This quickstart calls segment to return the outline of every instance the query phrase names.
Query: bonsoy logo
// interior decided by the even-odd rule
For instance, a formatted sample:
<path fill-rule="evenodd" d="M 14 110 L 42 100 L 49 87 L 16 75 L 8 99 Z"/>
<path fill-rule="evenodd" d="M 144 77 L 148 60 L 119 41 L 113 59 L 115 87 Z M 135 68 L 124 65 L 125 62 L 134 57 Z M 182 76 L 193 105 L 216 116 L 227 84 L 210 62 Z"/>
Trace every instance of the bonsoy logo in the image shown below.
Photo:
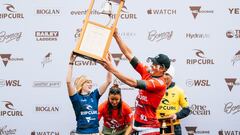
<path fill-rule="evenodd" d="M 10 61 L 11 54 L 0 54 L 1 57 L 4 65 L 6 67 L 8 63 L 9 59 Z"/>

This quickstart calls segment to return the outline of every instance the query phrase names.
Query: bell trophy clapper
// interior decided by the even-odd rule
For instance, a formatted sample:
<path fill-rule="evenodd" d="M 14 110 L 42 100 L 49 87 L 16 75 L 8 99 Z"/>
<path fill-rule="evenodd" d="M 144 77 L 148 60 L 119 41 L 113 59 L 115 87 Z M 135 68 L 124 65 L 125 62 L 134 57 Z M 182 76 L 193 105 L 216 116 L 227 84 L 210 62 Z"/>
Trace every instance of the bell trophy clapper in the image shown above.
<path fill-rule="evenodd" d="M 81 32 L 75 48 L 73 51 L 73 53 L 86 59 L 92 60 L 98 62 L 98 61 L 102 61 L 106 56 L 108 52 L 111 42 L 118 20 L 120 16 L 120 12 L 121 12 L 124 5 L 124 0 L 120 0 L 115 18 L 111 26 L 104 25 L 93 21 L 90 21 L 89 18 L 94 4 L 94 0 L 91 0 L 91 2 L 86 14 Z M 111 21 L 112 15 L 111 11 L 108 11 L 112 9 L 111 5 L 110 0 L 107 0 L 101 13 L 104 14 L 108 15 L 110 19 L 109 24 Z"/>

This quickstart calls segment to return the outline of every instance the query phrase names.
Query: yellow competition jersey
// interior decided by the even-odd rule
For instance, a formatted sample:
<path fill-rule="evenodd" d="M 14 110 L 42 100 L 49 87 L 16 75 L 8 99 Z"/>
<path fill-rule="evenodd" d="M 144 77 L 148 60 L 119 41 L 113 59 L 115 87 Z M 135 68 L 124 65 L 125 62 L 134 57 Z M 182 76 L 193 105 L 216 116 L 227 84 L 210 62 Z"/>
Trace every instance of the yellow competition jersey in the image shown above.
<path fill-rule="evenodd" d="M 175 85 L 175 86 L 168 88 L 157 109 L 156 114 L 158 119 L 164 116 L 166 116 L 179 112 L 179 109 L 190 106 L 186 98 L 183 90 Z M 176 120 L 173 125 L 180 124 L 180 120 Z M 167 125 L 169 125 L 168 123 Z"/>

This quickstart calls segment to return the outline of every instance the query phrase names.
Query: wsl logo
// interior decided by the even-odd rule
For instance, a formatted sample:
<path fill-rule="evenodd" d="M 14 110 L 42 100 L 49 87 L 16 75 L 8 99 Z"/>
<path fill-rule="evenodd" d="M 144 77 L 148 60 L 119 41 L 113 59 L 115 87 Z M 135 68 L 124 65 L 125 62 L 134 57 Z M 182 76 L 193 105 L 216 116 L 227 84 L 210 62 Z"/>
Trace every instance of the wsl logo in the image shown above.
<path fill-rule="evenodd" d="M 21 87 L 22 86 L 20 82 L 20 80 L 8 80 L 0 79 L 0 87 L 5 87 L 3 86 L 8 87 Z"/>
<path fill-rule="evenodd" d="M 197 57 L 197 59 L 188 59 L 186 60 L 186 64 L 193 65 L 193 64 L 204 65 L 211 65 L 215 64 L 213 59 L 210 59 L 206 57 L 204 52 L 202 50 L 198 49 L 193 49 L 194 52 L 195 50 L 195 54 Z"/>
<path fill-rule="evenodd" d="M 212 85 L 208 82 L 210 81 L 206 79 L 205 80 L 201 79 L 202 80 L 188 79 L 186 81 L 186 85 L 189 87 L 208 87 Z"/>

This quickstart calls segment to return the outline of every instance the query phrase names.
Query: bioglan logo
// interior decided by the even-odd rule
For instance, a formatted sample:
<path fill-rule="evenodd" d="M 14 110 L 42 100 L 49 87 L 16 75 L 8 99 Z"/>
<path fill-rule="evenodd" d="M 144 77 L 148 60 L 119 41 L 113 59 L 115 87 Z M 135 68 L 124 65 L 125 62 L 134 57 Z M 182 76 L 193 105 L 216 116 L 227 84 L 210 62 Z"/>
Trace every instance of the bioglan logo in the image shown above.
<path fill-rule="evenodd" d="M 36 41 L 57 41 L 59 36 L 59 31 L 36 31 L 35 33 Z"/>
<path fill-rule="evenodd" d="M 210 38 L 210 34 L 204 33 L 186 33 L 186 36 L 184 37 L 191 39 L 205 39 Z"/>
<path fill-rule="evenodd" d="M 195 20 L 196 18 L 197 17 L 199 13 L 214 13 L 214 11 L 212 10 L 200 10 L 201 8 L 201 6 L 191 6 L 189 7 L 192 12 L 192 14 Z"/>
<path fill-rule="evenodd" d="M 228 8 L 230 14 L 239 15 L 240 13 L 240 8 Z"/>
<path fill-rule="evenodd" d="M 3 4 L 3 5 L 7 11 L 6 13 L 0 13 L 0 19 L 23 19 L 24 18 L 23 13 L 18 13 L 16 10 L 15 6 L 11 4 L 7 3 L 8 4 Z"/>
<path fill-rule="evenodd" d="M 211 113 L 209 109 L 208 110 L 206 105 L 202 105 L 192 104 L 190 107 L 191 112 L 189 113 L 192 115 L 203 115 L 204 116 L 212 114 Z"/>
<path fill-rule="evenodd" d="M 228 30 L 226 33 L 226 37 L 229 38 L 240 38 L 240 29 L 235 29 L 237 30 Z"/>
<path fill-rule="evenodd" d="M 219 132 L 218 130 L 218 135 L 239 135 L 240 133 L 240 131 L 238 130 L 232 131 L 234 130 L 220 130 Z"/>
<path fill-rule="evenodd" d="M 226 82 L 230 92 L 231 92 L 231 91 L 234 85 L 235 86 L 239 86 L 240 84 L 240 82 L 237 82 L 237 78 L 225 78 L 225 82 Z"/>
<path fill-rule="evenodd" d="M 33 131 L 32 130 L 31 135 L 59 135 L 61 134 L 57 131 Z"/>
<path fill-rule="evenodd" d="M 192 64 L 207 65 L 211 65 L 215 64 L 213 59 L 210 59 L 206 58 L 205 54 L 202 50 L 198 49 L 193 49 L 194 52 L 195 50 L 195 55 L 199 58 L 197 59 L 188 59 L 186 60 L 186 64 L 191 64 L 194 65 Z"/>
<path fill-rule="evenodd" d="M 235 65 L 235 63 L 240 61 L 240 49 L 234 56 L 231 61 L 233 65 L 234 67 Z"/>
<path fill-rule="evenodd" d="M 177 14 L 177 10 L 175 9 L 148 9 L 147 12 L 148 15 L 176 15 Z"/>
<path fill-rule="evenodd" d="M 199 80 L 195 79 L 187 79 L 186 81 L 186 85 L 189 87 L 207 87 L 211 86 L 211 83 L 210 85 L 209 80 L 205 79 L 197 79 Z"/>
<path fill-rule="evenodd" d="M 23 85 L 20 84 L 20 80 L 8 80 L 0 79 L 0 87 L 5 87 L 3 86 L 8 87 L 20 87 Z"/>
<path fill-rule="evenodd" d="M 157 30 L 151 30 L 148 34 L 148 40 L 152 41 L 152 42 L 156 41 L 154 42 L 158 42 L 165 39 L 168 40 L 170 40 L 171 39 L 173 35 L 173 31 L 161 32 L 157 32 Z"/>
<path fill-rule="evenodd" d="M 36 14 L 39 15 L 60 15 L 61 11 L 60 13 L 60 9 L 54 9 L 46 8 L 42 8 L 40 9 L 36 9 Z"/>
<path fill-rule="evenodd" d="M 5 31 L 1 31 L 0 34 L 0 43 L 8 43 L 12 41 L 19 41 L 22 36 L 22 32 L 19 32 L 7 34 L 7 32 Z"/>
<path fill-rule="evenodd" d="M 0 135 L 15 135 L 17 130 L 15 129 L 9 129 L 7 125 L 6 125 L 2 127 L 0 127 Z"/>
<path fill-rule="evenodd" d="M 58 106 L 42 105 L 39 105 L 35 107 L 35 111 L 38 112 L 59 112 L 60 111 L 60 107 Z"/>
<path fill-rule="evenodd" d="M 52 62 L 52 53 L 50 52 L 48 53 L 44 56 L 44 57 L 42 62 L 41 62 L 43 69 L 45 66 L 45 64 Z"/>
<path fill-rule="evenodd" d="M 224 112 L 228 114 L 234 115 L 238 113 L 240 113 L 240 105 L 239 104 L 235 105 L 234 104 L 233 102 L 227 102 L 229 103 L 225 103 L 224 108 Z"/>
<path fill-rule="evenodd" d="M 11 62 L 14 61 L 22 61 L 25 59 L 18 57 L 20 58 L 14 58 L 10 57 L 13 55 L 9 54 L 0 54 L 0 56 L 2 60 L 5 67 L 6 67 L 11 60 Z"/>
<path fill-rule="evenodd" d="M 5 109 L 6 107 L 6 110 L 2 109 L 1 111 L 0 109 L 0 116 L 7 117 L 7 116 L 12 117 L 10 116 L 18 117 L 19 115 L 19 117 L 23 116 L 23 115 L 22 111 L 16 110 L 12 102 L 8 101 L 2 101 L 2 104 L 3 102 Z"/>

